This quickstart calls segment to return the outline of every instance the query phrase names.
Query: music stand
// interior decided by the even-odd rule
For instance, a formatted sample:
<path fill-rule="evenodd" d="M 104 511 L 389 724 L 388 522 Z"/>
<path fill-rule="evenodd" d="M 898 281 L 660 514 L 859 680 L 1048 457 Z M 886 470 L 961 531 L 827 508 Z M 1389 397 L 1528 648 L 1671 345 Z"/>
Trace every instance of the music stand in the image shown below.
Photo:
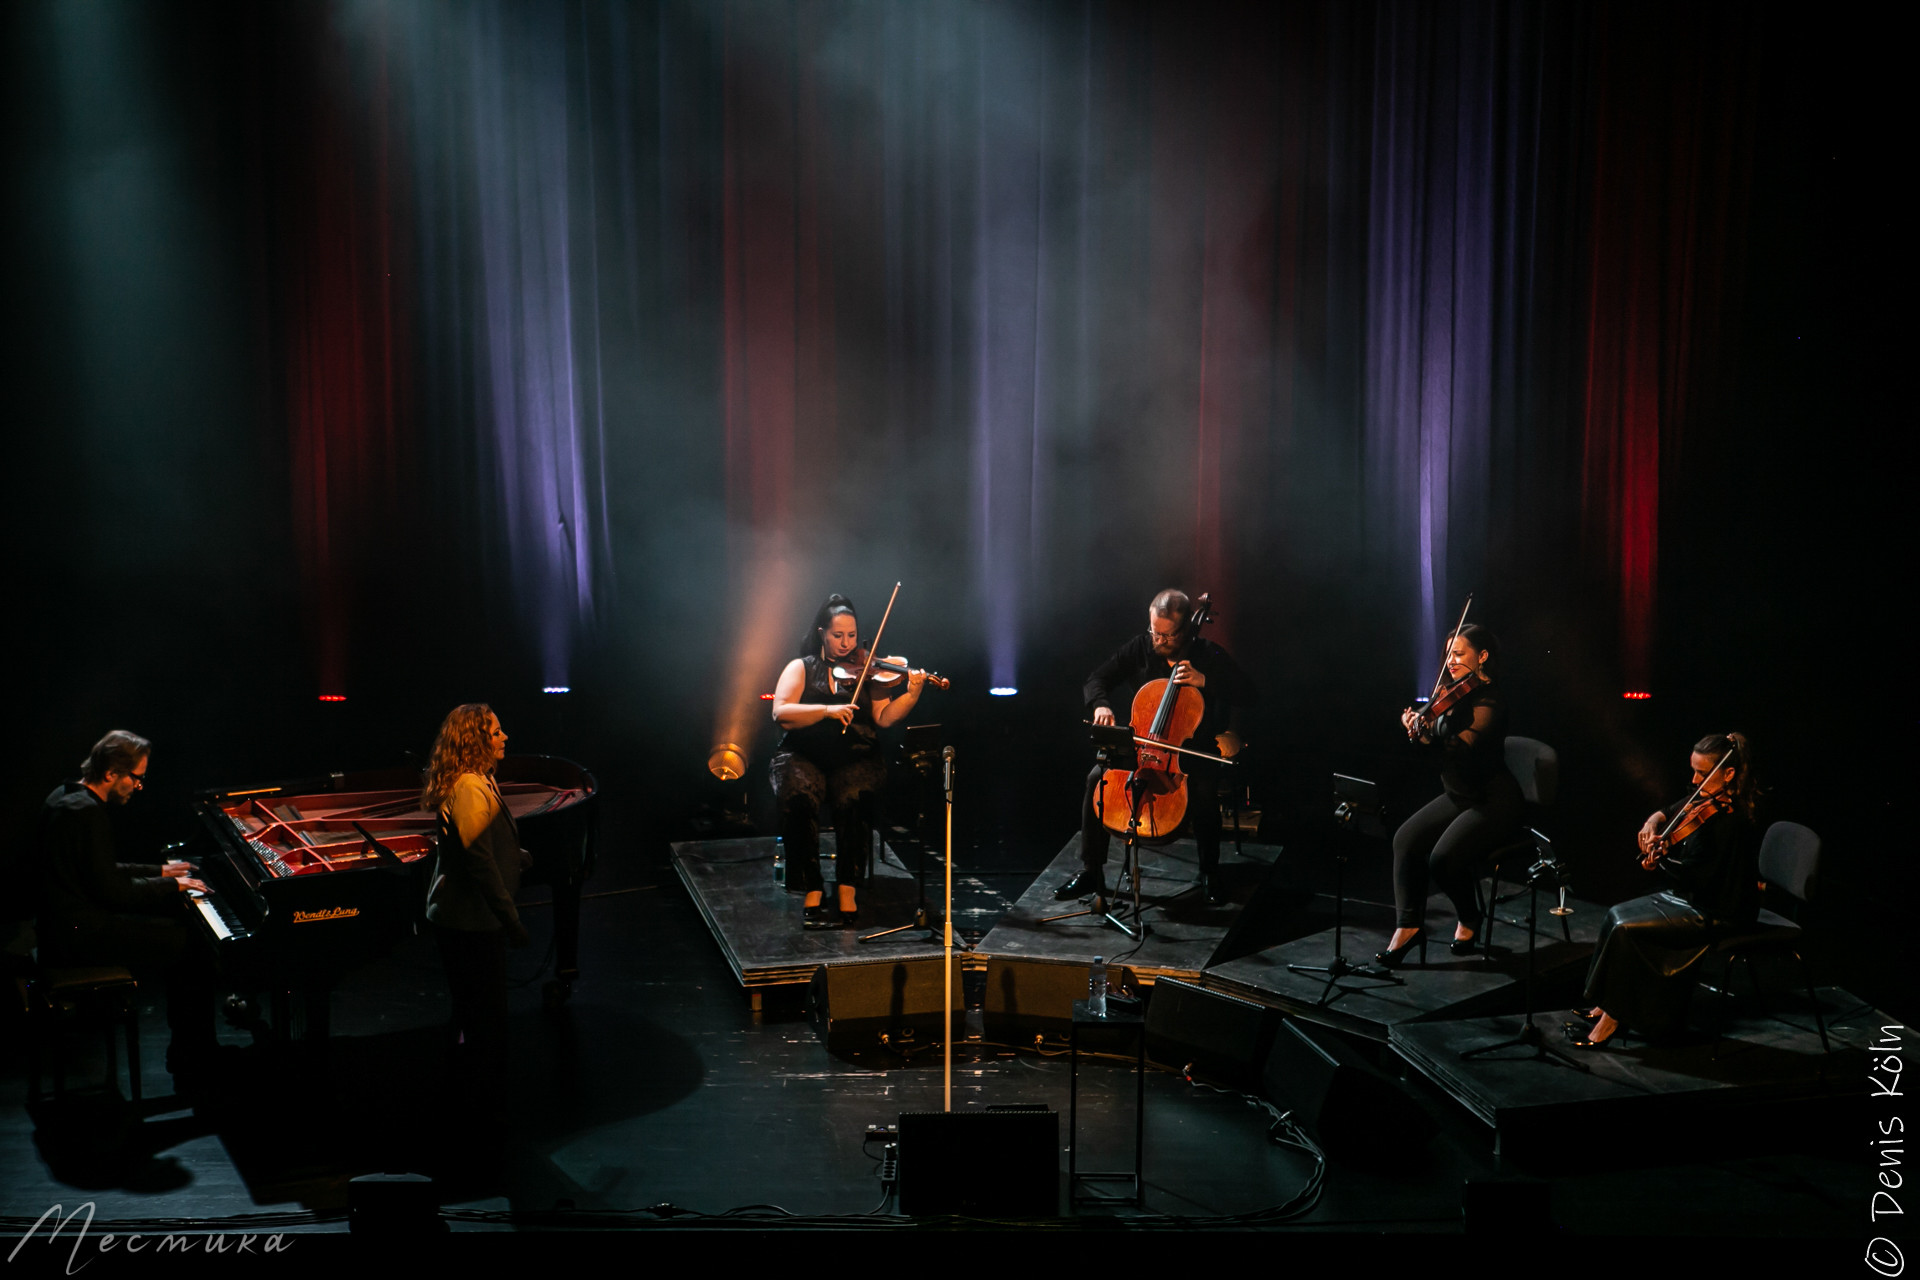
<path fill-rule="evenodd" d="M 1362 836 L 1385 839 L 1384 808 L 1378 798 L 1378 788 L 1372 781 L 1337 774 L 1333 774 L 1334 823 L 1333 849 L 1336 871 L 1336 915 L 1333 956 L 1325 966 L 1288 964 L 1290 973 L 1326 974 L 1326 984 L 1316 1004 L 1325 1004 L 1332 996 L 1341 977 L 1358 976 L 1404 986 L 1404 979 L 1384 969 L 1352 962 L 1343 955 L 1344 898 L 1344 870 L 1350 841 Z"/>
<path fill-rule="evenodd" d="M 920 847 L 917 873 L 918 899 L 912 919 L 906 923 L 858 936 L 856 942 L 864 944 L 918 930 L 925 930 L 925 942 L 939 942 L 942 935 L 942 917 L 929 908 L 926 889 L 927 863 L 931 852 L 924 831 L 926 813 L 922 810 L 915 817 L 915 841 Z M 941 724 L 909 725 L 905 730 L 900 746 L 900 759 L 923 783 L 934 781 L 940 767 L 943 733 Z M 962 939 L 958 943 L 962 950 L 973 951 L 973 944 Z M 945 800 L 950 808 L 952 798 L 949 792 Z"/>
<path fill-rule="evenodd" d="M 1109 908 L 1103 894 L 1096 894 L 1089 908 L 1040 918 L 1039 924 L 1093 915 L 1137 941 L 1144 937 L 1146 929 L 1141 913 L 1139 868 L 1137 863 L 1139 813 L 1144 783 L 1140 773 L 1134 732 L 1130 724 L 1091 725 L 1089 737 L 1096 750 L 1096 760 L 1105 770 L 1126 770 L 1129 774 L 1128 785 L 1129 811 L 1123 869 L 1131 883 L 1133 927 Z"/>

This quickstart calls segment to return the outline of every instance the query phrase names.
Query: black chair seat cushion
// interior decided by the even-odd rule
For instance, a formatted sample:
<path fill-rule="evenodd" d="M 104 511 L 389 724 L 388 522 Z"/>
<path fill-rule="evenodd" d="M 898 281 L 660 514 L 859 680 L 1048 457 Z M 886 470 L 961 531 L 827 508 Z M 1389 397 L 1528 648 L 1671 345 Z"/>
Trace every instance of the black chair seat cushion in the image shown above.
<path fill-rule="evenodd" d="M 1766 909 L 1761 909 L 1753 927 L 1720 940 L 1716 945 L 1716 950 L 1725 951 L 1761 944 L 1790 944 L 1798 942 L 1804 934 L 1801 926 L 1785 917 Z"/>

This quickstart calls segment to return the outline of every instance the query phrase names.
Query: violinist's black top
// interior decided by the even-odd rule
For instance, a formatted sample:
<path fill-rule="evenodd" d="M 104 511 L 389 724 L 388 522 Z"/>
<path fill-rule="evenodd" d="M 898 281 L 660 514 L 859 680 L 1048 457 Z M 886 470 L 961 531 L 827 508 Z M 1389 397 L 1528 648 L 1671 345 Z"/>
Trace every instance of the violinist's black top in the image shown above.
<path fill-rule="evenodd" d="M 1253 683 L 1222 647 L 1203 637 L 1193 640 L 1182 657 L 1207 679 L 1200 691 L 1206 705 L 1199 727 L 1188 741 L 1194 750 L 1216 751 L 1215 737 L 1231 725 L 1233 710 L 1254 705 L 1258 693 Z M 1113 705 L 1116 693 L 1129 701 L 1139 686 L 1152 679 L 1165 678 L 1171 669 L 1171 662 L 1154 654 L 1150 641 L 1144 633 L 1138 634 L 1087 677 L 1082 694 L 1089 711 L 1103 706 L 1115 712 L 1117 720 L 1126 721 L 1126 713 Z"/>
<path fill-rule="evenodd" d="M 844 734 L 838 720 L 824 719 L 803 727 L 784 731 L 777 750 L 798 753 L 827 770 L 871 756 L 877 744 L 877 728 L 873 720 L 869 701 L 864 696 L 852 724 Z M 831 675 L 831 665 L 816 653 L 803 656 L 806 678 L 802 702 L 829 705 L 847 703 L 853 690 L 853 682 L 847 681 L 837 691 Z"/>
<path fill-rule="evenodd" d="M 1759 828 L 1736 810 L 1713 816 L 1699 829 L 1672 848 L 1656 867 L 1675 882 L 1677 894 L 1709 918 L 1743 924 L 1754 920 L 1759 906 L 1757 855 L 1759 843 Z M 1669 819 L 1680 813 L 1684 798 L 1664 808 Z"/>
<path fill-rule="evenodd" d="M 1432 749 L 1441 755 L 1441 780 L 1448 795 L 1457 801 L 1470 804 L 1487 800 L 1492 779 L 1507 772 L 1505 757 L 1508 714 L 1495 684 L 1482 685 L 1438 720 L 1431 731 Z M 1471 729 L 1470 739 L 1461 736 Z"/>

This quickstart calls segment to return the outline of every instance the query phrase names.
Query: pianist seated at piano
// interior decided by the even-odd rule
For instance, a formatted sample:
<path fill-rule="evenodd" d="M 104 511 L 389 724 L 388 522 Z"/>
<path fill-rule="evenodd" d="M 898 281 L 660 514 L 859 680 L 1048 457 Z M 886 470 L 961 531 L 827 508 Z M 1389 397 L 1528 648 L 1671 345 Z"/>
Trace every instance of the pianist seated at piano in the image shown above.
<path fill-rule="evenodd" d="M 212 954 L 191 929 L 189 893 L 206 891 L 187 862 L 143 864 L 122 861 L 109 809 L 127 803 L 144 788 L 151 759 L 151 743 L 132 733 L 116 729 L 98 740 L 83 763 L 80 781 L 58 786 L 44 804 L 39 846 L 38 931 L 41 964 L 51 968 L 126 966 L 139 980 L 158 976 L 165 988 L 171 1040 L 165 1061 L 180 1093 L 203 1092 L 212 1087 L 217 1051 L 215 1028 L 216 973 Z"/>
<path fill-rule="evenodd" d="M 454 1088 L 462 1104 L 485 1104 L 505 1079 L 508 1037 L 507 948 L 525 946 L 529 938 L 513 900 L 522 874 L 532 861 L 520 846 L 517 828 L 493 775 L 505 753 L 507 736 L 490 706 L 463 703 L 447 715 L 432 747 L 422 795 L 423 807 L 440 819 L 437 855 L 427 899 L 427 919 L 433 928 L 446 970 L 456 1036 Z"/>

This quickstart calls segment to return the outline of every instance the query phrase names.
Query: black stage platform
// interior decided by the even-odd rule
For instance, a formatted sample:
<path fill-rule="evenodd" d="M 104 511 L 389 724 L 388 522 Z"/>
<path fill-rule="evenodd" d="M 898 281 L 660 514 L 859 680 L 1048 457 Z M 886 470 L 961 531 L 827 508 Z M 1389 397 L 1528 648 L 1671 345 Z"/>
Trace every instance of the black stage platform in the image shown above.
<path fill-rule="evenodd" d="M 1504 910 L 1493 931 L 1493 951 L 1456 958 L 1447 947 L 1457 920 L 1443 896 L 1435 895 L 1426 910 L 1430 940 L 1425 965 L 1415 952 L 1397 972 L 1403 983 L 1356 975 L 1344 977 L 1330 990 L 1325 975 L 1292 972 L 1288 965 L 1325 966 L 1334 953 L 1334 931 L 1329 929 L 1213 966 L 1200 977 L 1203 986 L 1277 1008 L 1304 1019 L 1378 1042 L 1388 1042 L 1391 1029 L 1404 1023 L 1471 1016 L 1522 1008 L 1526 934 L 1518 916 Z M 1546 915 L 1547 899 L 1541 899 L 1543 924 L 1534 958 L 1537 997 L 1566 1003 L 1587 965 L 1605 909 L 1570 898 L 1574 912 L 1564 933 L 1558 919 Z M 1371 966 L 1373 954 L 1388 940 L 1382 928 L 1346 926 L 1340 947 L 1347 960 Z"/>
<path fill-rule="evenodd" d="M 967 968 L 983 967 L 989 955 L 1084 965 L 1098 955 L 1129 954 L 1125 964 L 1146 984 L 1166 975 L 1196 980 L 1207 965 L 1226 953 L 1245 906 L 1264 884 L 1279 850 L 1262 844 L 1223 849 L 1222 870 L 1233 901 L 1209 907 L 1193 888 L 1198 855 L 1190 839 L 1142 849 L 1142 895 L 1149 931 L 1136 950 L 1134 939 L 1090 916 L 1043 925 L 1040 918 L 1075 911 L 1087 904 L 1055 902 L 1051 891 L 1080 867 L 1077 834 L 963 960 Z M 942 949 L 922 931 L 911 931 L 863 945 L 857 936 L 911 920 L 917 899 L 916 881 L 898 852 L 886 846 L 861 900 L 859 930 L 804 932 L 800 926 L 802 896 L 787 891 L 773 880 L 774 840 L 755 838 L 673 844 L 672 863 L 738 979 L 750 991 L 805 983 L 819 965 L 875 959 L 938 956 Z M 929 868 L 928 896 L 937 907 L 941 871 L 937 852 Z M 823 855 L 832 853 L 832 834 L 822 833 Z M 1118 876 L 1118 848 L 1109 880 Z"/>
<path fill-rule="evenodd" d="M 1701 1141 L 1710 1130 L 1704 1116 L 1709 1109 L 1767 1107 L 1756 1122 L 1766 1129 L 1781 1123 L 1780 1107 L 1860 1099 L 1866 1071 L 1866 1046 L 1898 1019 L 1872 1008 L 1838 987 L 1818 990 L 1833 1054 L 1823 1053 L 1814 1018 L 1803 996 L 1771 1015 L 1750 998 L 1733 998 L 1704 989 L 1697 991 L 1689 1038 L 1673 1044 L 1652 1045 L 1626 1032 L 1612 1049 L 1581 1051 L 1569 1048 L 1563 1028 L 1574 1016 L 1562 1005 L 1534 1018 L 1550 1043 L 1590 1067 L 1589 1073 L 1534 1059 L 1532 1048 L 1516 1046 L 1464 1059 L 1461 1051 L 1508 1040 L 1520 1029 L 1518 1016 L 1399 1023 L 1391 1028 L 1391 1046 L 1400 1056 L 1494 1130 L 1495 1154 L 1548 1163 L 1556 1150 L 1586 1150 L 1596 1134 L 1656 1133 L 1662 1125 Z"/>
<path fill-rule="evenodd" d="M 819 965 L 861 960 L 942 955 L 942 947 L 928 941 L 925 930 L 900 933 L 882 942 L 860 945 L 858 936 L 910 921 L 919 897 L 916 880 L 894 849 L 883 843 L 859 905 L 859 928 L 807 932 L 801 927 L 803 894 L 788 891 L 772 877 L 776 840 L 764 837 L 674 844 L 671 848 L 672 863 L 742 986 L 752 990 L 806 983 Z M 832 832 L 822 832 L 822 874 L 831 882 L 835 846 Z M 941 872 L 937 859 L 928 869 L 929 900 L 938 900 Z"/>
<path fill-rule="evenodd" d="M 1249 901 L 1262 889 L 1280 851 L 1276 846 L 1245 844 L 1238 850 L 1223 846 L 1220 870 L 1232 901 L 1210 907 L 1195 887 L 1198 855 L 1193 841 L 1183 838 L 1162 846 L 1140 847 L 1142 905 L 1147 920 L 1147 936 L 1137 941 L 1093 915 L 1041 924 L 1041 919 L 1086 908 L 1088 902 L 1056 902 L 1052 891 L 1080 870 L 1080 836 L 1075 833 L 1048 867 L 978 945 L 984 955 L 1087 965 L 1097 956 L 1118 957 L 1146 984 L 1165 976 L 1192 980 L 1230 950 L 1232 933 Z M 1118 878 L 1123 848 L 1116 840 L 1106 872 L 1110 888 Z M 1115 903 L 1131 903 L 1116 893 Z"/>

